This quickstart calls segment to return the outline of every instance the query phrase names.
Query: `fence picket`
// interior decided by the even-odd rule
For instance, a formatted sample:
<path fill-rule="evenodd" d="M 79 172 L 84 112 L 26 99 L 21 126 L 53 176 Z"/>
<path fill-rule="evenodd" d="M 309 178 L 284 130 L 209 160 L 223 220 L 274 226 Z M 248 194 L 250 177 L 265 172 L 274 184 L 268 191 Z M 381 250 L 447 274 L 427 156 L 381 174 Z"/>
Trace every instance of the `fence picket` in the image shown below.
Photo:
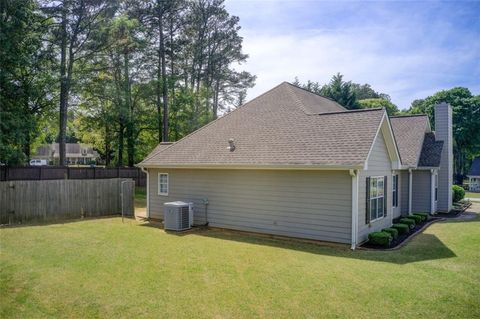
<path fill-rule="evenodd" d="M 25 223 L 35 221 L 43 222 L 64 219 L 80 218 L 83 210 L 85 217 L 121 214 L 122 201 L 119 193 L 123 191 L 123 202 L 125 216 L 134 216 L 134 181 L 130 179 L 115 178 L 113 179 L 53 180 L 31 181 L 8 181 L 0 182 L 0 224 L 10 224 Z M 127 180 L 124 186 L 122 190 L 121 182 Z"/>
<path fill-rule="evenodd" d="M 94 168 L 78 167 L 52 166 L 34 166 L 14 167 L 0 166 L 0 181 L 31 180 L 44 180 L 67 179 L 98 179 L 121 178 L 131 178 L 135 180 L 136 186 L 142 187 L 146 187 L 146 174 L 139 168 L 134 167 L 126 168 L 114 168 L 92 167 Z"/>

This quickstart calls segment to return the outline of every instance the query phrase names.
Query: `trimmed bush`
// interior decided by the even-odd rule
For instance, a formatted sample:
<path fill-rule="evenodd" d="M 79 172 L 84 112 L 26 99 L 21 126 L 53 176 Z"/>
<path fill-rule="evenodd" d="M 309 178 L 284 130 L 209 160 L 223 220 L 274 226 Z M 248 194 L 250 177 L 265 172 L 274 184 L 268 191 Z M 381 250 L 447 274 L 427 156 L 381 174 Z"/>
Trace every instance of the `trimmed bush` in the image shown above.
<path fill-rule="evenodd" d="M 416 224 L 414 219 L 406 218 L 401 218 L 400 221 L 401 223 L 406 224 L 408 225 L 410 229 L 413 229 L 415 227 L 415 223 Z"/>
<path fill-rule="evenodd" d="M 418 212 L 417 213 L 413 213 L 413 215 L 419 216 L 422 217 L 422 220 L 425 221 L 428 219 L 429 215 L 428 213 Z"/>
<path fill-rule="evenodd" d="M 453 195 L 453 202 L 458 202 L 463 199 L 464 199 L 465 195 L 465 190 L 461 187 L 457 185 L 453 185 L 452 187 Z"/>
<path fill-rule="evenodd" d="M 391 228 L 393 228 L 397 230 L 399 234 L 405 234 L 409 233 L 410 227 L 409 229 L 409 225 L 401 223 L 396 223 L 392 225 Z"/>
<path fill-rule="evenodd" d="M 390 245 L 392 240 L 392 236 L 389 233 L 381 231 L 383 232 L 373 232 L 368 235 L 369 241 L 372 245 L 382 246 L 383 247 L 387 247 L 387 249 Z"/>
<path fill-rule="evenodd" d="M 412 214 L 413 215 L 410 215 L 406 218 L 411 219 L 413 219 L 417 225 L 419 223 L 424 219 L 420 216 L 416 215 Z"/>
<path fill-rule="evenodd" d="M 392 237 L 393 239 L 397 239 L 398 237 L 398 230 L 394 228 L 386 228 L 381 231 L 389 233 Z"/>

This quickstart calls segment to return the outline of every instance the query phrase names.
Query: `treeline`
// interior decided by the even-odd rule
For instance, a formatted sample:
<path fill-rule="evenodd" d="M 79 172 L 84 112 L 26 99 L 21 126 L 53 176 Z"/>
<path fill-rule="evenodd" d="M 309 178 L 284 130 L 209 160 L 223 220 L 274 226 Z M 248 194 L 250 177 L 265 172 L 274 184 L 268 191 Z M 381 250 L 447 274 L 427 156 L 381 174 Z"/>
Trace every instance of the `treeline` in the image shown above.
<path fill-rule="evenodd" d="M 197 129 L 231 108 L 243 104 L 247 89 L 254 85 L 255 77 L 247 72 L 236 71 L 235 66 L 245 61 L 248 56 L 242 52 L 242 39 L 239 35 L 239 19 L 226 11 L 223 0 L 143 0 L 139 1 L 121 0 L 65 0 L 61 1 L 5 0 L 0 3 L 1 79 L 0 162 L 8 164 L 24 164 L 37 143 L 58 141 L 60 145 L 60 162 L 65 163 L 65 143 L 79 140 L 93 145 L 100 153 L 106 165 L 132 166 L 141 159 L 160 141 L 176 140 Z"/>
<path fill-rule="evenodd" d="M 351 81 L 345 81 L 342 74 L 338 73 L 333 75 L 329 83 L 323 84 L 309 80 L 305 83 L 301 83 L 298 78 L 295 78 L 293 84 L 309 91 L 332 99 L 348 109 L 377 108 L 385 108 L 390 116 L 396 114 L 400 111 L 397 106 L 391 102 L 391 97 L 387 94 L 378 92 L 373 89 L 370 84 L 362 84 L 354 83 Z"/>
<path fill-rule="evenodd" d="M 447 90 L 440 91 L 424 99 L 414 100 L 408 109 L 400 111 L 397 106 L 390 101 L 389 95 L 375 91 L 369 84 L 360 84 L 343 80 L 342 74 L 335 74 L 329 83 L 323 84 L 316 82 L 309 81 L 302 83 L 296 78 L 293 84 L 332 99 L 349 109 L 374 108 L 384 107 L 389 115 L 427 114 L 434 130 L 434 106 L 441 102 L 447 102 L 452 106 L 453 120 L 453 136 L 454 170 L 456 183 L 461 184 L 470 167 L 473 158 L 480 155 L 480 95 L 473 95 L 468 88 L 458 87 Z"/>

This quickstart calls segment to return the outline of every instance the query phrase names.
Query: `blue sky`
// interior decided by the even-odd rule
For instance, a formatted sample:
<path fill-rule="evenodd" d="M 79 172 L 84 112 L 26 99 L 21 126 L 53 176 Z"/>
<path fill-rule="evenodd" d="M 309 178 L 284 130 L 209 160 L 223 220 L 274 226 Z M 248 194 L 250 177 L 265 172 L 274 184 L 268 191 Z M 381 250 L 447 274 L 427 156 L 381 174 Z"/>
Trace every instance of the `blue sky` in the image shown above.
<path fill-rule="evenodd" d="M 295 75 L 303 82 L 309 80 L 325 83 L 337 72 L 344 74 L 346 80 L 361 83 L 370 83 L 375 90 L 391 95 L 393 102 L 402 109 L 407 108 L 414 99 L 423 98 L 440 90 L 460 86 L 468 87 L 474 94 L 480 94 L 480 1 L 467 2 L 463 1 L 447 2 L 431 1 L 373 2 L 369 1 L 355 2 L 337 1 L 289 0 L 226 0 L 226 7 L 230 13 L 240 17 L 241 33 L 244 39 L 244 52 L 250 56 L 248 61 L 236 68 L 250 71 L 258 77 L 256 86 L 247 93 L 249 100 L 283 81 L 293 82 Z"/>

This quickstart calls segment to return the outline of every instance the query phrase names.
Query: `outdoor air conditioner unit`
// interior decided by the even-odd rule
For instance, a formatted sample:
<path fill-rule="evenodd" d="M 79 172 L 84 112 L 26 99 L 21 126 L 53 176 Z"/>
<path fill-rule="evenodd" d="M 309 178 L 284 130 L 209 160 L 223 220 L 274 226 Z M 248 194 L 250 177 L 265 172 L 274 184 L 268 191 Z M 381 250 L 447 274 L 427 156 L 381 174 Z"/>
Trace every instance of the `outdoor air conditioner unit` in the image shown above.
<path fill-rule="evenodd" d="M 193 224 L 193 203 L 188 203 L 180 201 L 176 201 L 174 202 L 170 202 L 164 203 L 164 228 L 168 230 L 172 230 L 179 231 L 187 230 L 191 228 Z"/>

